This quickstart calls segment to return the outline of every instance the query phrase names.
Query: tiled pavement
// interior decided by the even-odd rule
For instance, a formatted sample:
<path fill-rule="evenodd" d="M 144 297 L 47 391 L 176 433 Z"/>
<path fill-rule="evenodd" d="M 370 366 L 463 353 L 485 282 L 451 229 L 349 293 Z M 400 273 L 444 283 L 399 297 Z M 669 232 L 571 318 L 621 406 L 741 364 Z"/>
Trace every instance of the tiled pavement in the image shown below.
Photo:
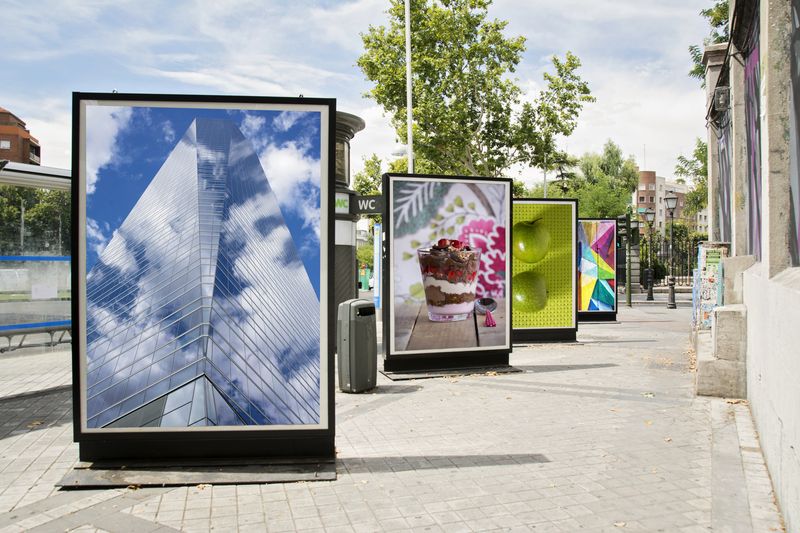
<path fill-rule="evenodd" d="M 578 343 L 516 347 L 510 361 L 524 373 L 393 382 L 380 375 L 373 394 L 351 395 L 337 393 L 338 479 L 334 482 L 225 486 L 196 486 L 168 489 L 58 491 L 52 487 L 77 461 L 77 447 L 71 443 L 70 392 L 53 387 L 53 375 L 68 376 L 69 354 L 27 357 L 0 357 L 0 531 L 149 531 L 179 529 L 194 531 L 371 531 L 394 530 L 443 531 L 781 531 L 781 524 L 747 404 L 693 397 L 688 360 L 688 311 L 646 307 L 620 310 L 620 324 L 581 324 Z M 22 395 L 39 371 L 51 390 Z"/>

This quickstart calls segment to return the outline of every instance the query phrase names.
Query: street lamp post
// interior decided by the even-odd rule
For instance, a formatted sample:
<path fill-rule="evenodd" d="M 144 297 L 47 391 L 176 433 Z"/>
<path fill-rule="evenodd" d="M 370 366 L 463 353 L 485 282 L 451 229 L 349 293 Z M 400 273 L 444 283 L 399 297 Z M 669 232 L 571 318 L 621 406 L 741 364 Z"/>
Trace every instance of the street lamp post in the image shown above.
<path fill-rule="evenodd" d="M 653 225 L 655 217 L 655 210 L 651 208 L 647 208 L 644 214 L 648 229 L 649 236 L 648 249 L 648 267 L 646 271 L 646 276 L 648 288 L 646 301 L 654 301 L 653 290 L 654 277 L 652 248 L 653 244 Z"/>
<path fill-rule="evenodd" d="M 664 200 L 666 207 L 670 212 L 670 274 L 668 282 L 668 298 L 667 309 L 676 309 L 675 294 L 674 261 L 674 211 L 677 205 L 678 197 L 671 190 L 668 195 L 664 197 Z"/>

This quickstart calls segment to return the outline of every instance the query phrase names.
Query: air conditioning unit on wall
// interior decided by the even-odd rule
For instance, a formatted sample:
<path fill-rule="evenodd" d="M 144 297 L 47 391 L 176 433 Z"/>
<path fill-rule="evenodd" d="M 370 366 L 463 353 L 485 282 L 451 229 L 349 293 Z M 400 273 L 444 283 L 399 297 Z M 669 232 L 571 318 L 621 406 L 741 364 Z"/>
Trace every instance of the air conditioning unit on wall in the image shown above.
<path fill-rule="evenodd" d="M 723 86 L 715 88 L 714 95 L 713 107 L 715 111 L 724 111 L 730 108 L 730 88 L 727 86 Z"/>

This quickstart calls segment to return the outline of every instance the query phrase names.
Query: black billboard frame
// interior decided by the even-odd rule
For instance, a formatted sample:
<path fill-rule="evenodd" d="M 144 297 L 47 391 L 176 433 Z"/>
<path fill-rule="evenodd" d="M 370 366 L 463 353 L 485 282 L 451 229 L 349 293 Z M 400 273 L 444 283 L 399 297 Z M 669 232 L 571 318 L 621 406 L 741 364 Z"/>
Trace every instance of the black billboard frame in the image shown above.
<path fill-rule="evenodd" d="M 616 243 L 615 245 L 614 259 L 615 261 L 614 269 L 615 279 L 614 288 L 615 298 L 613 311 L 582 311 L 578 309 L 578 322 L 614 322 L 617 320 L 618 306 L 618 282 L 616 278 L 617 271 L 616 256 Z M 586 218 L 578 218 L 578 224 L 583 221 L 610 222 L 614 222 L 614 236 L 616 241 L 618 229 L 617 219 L 588 217 Z M 580 266 L 579 264 L 575 266 L 578 271 L 578 281 L 577 290 L 580 291 L 580 274 L 579 270 Z"/>
<path fill-rule="evenodd" d="M 332 184 L 335 176 L 336 98 L 327 98 L 129 93 L 72 92 L 72 172 L 73 178 L 71 208 L 73 237 L 71 247 L 71 274 L 73 330 L 72 357 L 73 439 L 79 446 L 79 460 L 85 461 L 172 460 L 176 461 L 197 460 L 259 459 L 283 461 L 317 459 L 326 461 L 335 459 L 335 422 L 334 375 L 336 340 L 336 325 L 328 308 L 320 305 L 320 320 L 325 320 L 326 346 L 320 345 L 321 361 L 327 362 L 327 372 L 319 378 L 327 383 L 325 395 L 327 427 L 310 429 L 266 429 L 195 431 L 118 431 L 105 433 L 84 431 L 82 425 L 85 377 L 81 371 L 81 328 L 86 328 L 80 312 L 86 308 L 82 288 L 86 282 L 80 269 L 79 257 L 86 249 L 85 227 L 79 230 L 81 200 L 85 201 L 85 170 L 81 164 L 81 146 L 82 103 L 87 101 L 192 104 L 227 105 L 232 104 L 306 106 L 315 106 L 328 112 L 327 141 L 320 146 L 321 151 L 327 151 L 326 175 L 319 185 L 325 193 L 319 200 L 327 209 L 327 216 L 319 221 L 327 231 L 328 239 L 319 246 L 326 255 L 327 268 L 319 272 L 326 302 L 334 301 L 334 188 Z"/>
<path fill-rule="evenodd" d="M 513 348 L 512 332 L 510 325 L 512 306 L 510 286 L 510 279 L 506 280 L 507 305 L 509 325 L 507 346 L 499 349 L 462 351 L 455 349 L 447 351 L 432 351 L 424 353 L 400 354 L 391 352 L 391 325 L 393 304 L 391 298 L 391 251 L 392 233 L 390 213 L 392 206 L 392 195 L 391 178 L 421 178 L 433 180 L 490 183 L 502 183 L 508 185 L 508 193 L 506 201 L 508 222 L 506 232 L 507 250 L 510 250 L 511 237 L 512 179 L 468 176 L 436 175 L 409 173 L 384 173 L 382 177 L 382 189 L 384 198 L 383 221 L 382 274 L 382 321 L 384 372 L 419 372 L 431 370 L 459 369 L 506 366 L 509 364 L 509 356 Z M 507 251 L 507 261 L 510 256 Z"/>
<path fill-rule="evenodd" d="M 574 207 L 573 224 L 574 238 L 573 245 L 575 252 L 575 262 L 573 266 L 573 281 L 574 291 L 573 306 L 575 321 L 575 327 L 559 328 L 514 328 L 512 323 L 512 342 L 519 344 L 528 344 L 540 342 L 573 342 L 577 340 L 578 322 L 578 278 L 577 261 L 578 229 L 577 225 L 579 204 L 578 199 L 570 198 L 514 198 L 512 202 L 512 227 L 513 225 L 513 203 L 528 202 L 572 203 Z"/>

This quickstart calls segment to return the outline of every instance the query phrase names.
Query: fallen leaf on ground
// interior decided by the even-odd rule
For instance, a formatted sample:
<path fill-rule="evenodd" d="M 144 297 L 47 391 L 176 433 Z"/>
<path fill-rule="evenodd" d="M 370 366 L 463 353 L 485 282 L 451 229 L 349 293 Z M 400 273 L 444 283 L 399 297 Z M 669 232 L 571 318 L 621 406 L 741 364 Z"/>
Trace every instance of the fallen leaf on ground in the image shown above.
<path fill-rule="evenodd" d="M 614 525 L 616 527 L 624 527 L 626 526 L 626 522 L 615 522 Z"/>
<path fill-rule="evenodd" d="M 730 399 L 726 399 L 726 403 L 731 404 L 740 404 L 747 405 L 748 401 L 746 399 L 728 398 Z"/>
<path fill-rule="evenodd" d="M 127 486 L 127 489 L 132 490 L 138 490 L 140 487 L 140 485 L 136 484 L 132 484 Z"/>
<path fill-rule="evenodd" d="M 647 420 L 646 419 L 645 424 L 649 426 L 653 425 L 653 421 L 651 420 Z"/>
<path fill-rule="evenodd" d="M 27 426 L 28 429 L 33 429 L 31 428 L 37 427 L 43 424 L 43 422 L 38 420 L 37 420 L 30 422 Z"/>
<path fill-rule="evenodd" d="M 652 398 L 655 397 L 655 394 L 651 392 L 642 392 L 641 395 L 648 398 Z"/>
<path fill-rule="evenodd" d="M 485 375 L 490 376 L 496 376 L 499 374 L 495 371 L 490 371 L 485 373 L 487 374 Z"/>
<path fill-rule="evenodd" d="M 664 440 L 666 442 L 672 442 L 672 438 L 670 437 L 665 437 Z"/>
<path fill-rule="evenodd" d="M 212 486 L 211 484 L 201 483 L 203 484 L 199 484 L 195 487 L 201 490 L 203 490 Z"/>

